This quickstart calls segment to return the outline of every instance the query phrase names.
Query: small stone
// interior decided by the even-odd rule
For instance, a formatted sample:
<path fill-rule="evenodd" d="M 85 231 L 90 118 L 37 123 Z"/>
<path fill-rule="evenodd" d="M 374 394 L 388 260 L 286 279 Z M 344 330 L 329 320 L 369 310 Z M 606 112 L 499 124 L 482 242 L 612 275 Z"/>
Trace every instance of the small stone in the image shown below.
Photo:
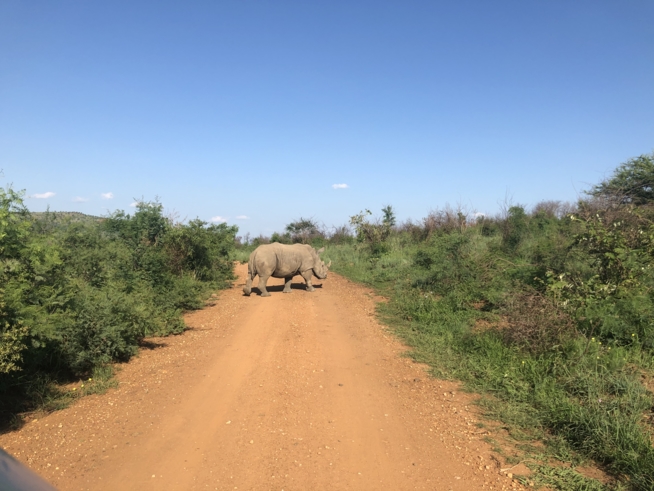
<path fill-rule="evenodd" d="M 253 444 L 255 442 L 252 440 L 250 440 L 250 444 Z"/>
<path fill-rule="evenodd" d="M 225 423 L 226 424 L 231 424 L 231 420 L 230 420 Z"/>
<path fill-rule="evenodd" d="M 511 479 L 513 478 L 513 474 L 512 473 L 508 473 L 507 476 L 507 477 Z"/>

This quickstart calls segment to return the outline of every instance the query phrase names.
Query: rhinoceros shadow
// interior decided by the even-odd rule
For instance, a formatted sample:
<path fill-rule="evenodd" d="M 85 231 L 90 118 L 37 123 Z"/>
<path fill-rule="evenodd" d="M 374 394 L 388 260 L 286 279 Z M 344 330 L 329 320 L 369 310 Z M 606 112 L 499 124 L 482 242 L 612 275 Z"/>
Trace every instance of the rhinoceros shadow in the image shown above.
<path fill-rule="evenodd" d="M 282 293 L 284 286 L 283 284 L 281 285 L 267 285 L 267 291 L 270 293 L 278 292 Z M 291 283 L 291 290 L 306 290 L 306 284 L 302 282 L 298 282 L 296 283 Z M 261 295 L 261 291 L 258 287 L 252 287 L 252 294 Z M 313 287 L 317 289 L 321 289 L 323 284 L 319 283 L 320 284 L 313 284 Z"/>

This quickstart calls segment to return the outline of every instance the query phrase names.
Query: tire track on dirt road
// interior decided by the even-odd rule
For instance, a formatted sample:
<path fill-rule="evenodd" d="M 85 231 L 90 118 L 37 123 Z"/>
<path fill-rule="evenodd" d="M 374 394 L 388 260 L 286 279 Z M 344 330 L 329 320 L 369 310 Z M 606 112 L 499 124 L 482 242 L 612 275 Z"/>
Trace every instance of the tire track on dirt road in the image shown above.
<path fill-rule="evenodd" d="M 186 316 L 190 331 L 181 336 L 152 340 L 152 350 L 145 350 L 118 373 L 119 387 L 101 395 L 87 397 L 68 408 L 25 425 L 21 430 L 0 436 L 0 444 L 62 490 L 286 490 L 462 490 L 521 488 L 517 483 L 499 473 L 486 443 L 480 441 L 474 413 L 467 410 L 473 396 L 459 393 L 456 384 L 428 378 L 423 367 L 401 356 L 405 349 L 373 316 L 375 299 L 370 291 L 333 273 L 313 294 L 303 290 L 299 283 L 290 295 L 280 293 L 283 280 L 270 280 L 272 297 L 244 297 L 241 292 L 247 265 L 236 265 L 239 278 L 233 288 L 222 293 L 216 305 Z"/>

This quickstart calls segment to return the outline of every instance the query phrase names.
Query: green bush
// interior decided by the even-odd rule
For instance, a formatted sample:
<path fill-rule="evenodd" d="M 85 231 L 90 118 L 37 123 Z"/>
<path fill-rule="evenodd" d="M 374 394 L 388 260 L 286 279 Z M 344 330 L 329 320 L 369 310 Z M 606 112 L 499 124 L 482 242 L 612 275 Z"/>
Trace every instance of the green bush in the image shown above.
<path fill-rule="evenodd" d="M 473 223 L 457 220 L 454 213 L 432 213 L 420 232 L 415 225 L 392 230 L 383 240 L 376 240 L 374 228 L 355 245 L 332 245 L 327 250 L 336 271 L 377 288 L 391 299 L 379 307 L 381 315 L 395 326 L 399 335 L 413 348 L 413 358 L 431 365 L 435 375 L 463 380 L 470 388 L 490 395 L 483 401 L 491 416 L 502 419 L 512 433 L 546 441 L 550 454 L 573 463 L 591 458 L 629 489 L 641 491 L 654 489 L 654 457 L 652 415 L 654 397 L 641 382 L 641 374 L 652 374 L 654 367 L 654 210 L 622 204 L 601 208 L 596 201 L 581 203 L 573 216 L 551 212 L 545 207 L 529 215 L 522 207 L 512 207 L 505 218 L 482 218 Z M 539 473 L 535 481 L 568 489 L 603 488 L 573 473 L 552 473 L 545 464 L 551 457 L 544 456 L 534 468 Z M 358 215 L 357 226 L 366 227 L 365 215 Z M 385 245 L 383 252 L 370 247 L 377 242 Z"/>
<path fill-rule="evenodd" d="M 527 215 L 523 207 L 519 206 L 511 206 L 508 211 L 508 217 L 503 221 L 502 238 L 502 244 L 508 252 L 512 252 L 516 250 L 528 229 Z"/>
<path fill-rule="evenodd" d="M 29 235 L 30 226 L 27 218 L 28 214 L 22 203 L 22 195 L 11 189 L 4 190 L 0 187 L 0 377 L 20 370 L 23 358 L 23 353 L 27 348 L 27 341 L 29 328 L 23 324 L 20 313 L 21 307 L 16 301 L 16 297 L 29 286 L 29 272 L 24 260 L 27 248 L 26 241 Z"/>
<path fill-rule="evenodd" d="M 175 224 L 163 216 L 161 203 L 140 203 L 133 215 L 118 211 L 103 219 L 73 217 L 48 213 L 32 216 L 23 206 L 20 193 L 0 188 L 0 394 L 5 394 L 0 403 L 0 416 L 8 417 L 12 411 L 24 409 L 35 402 L 32 380 L 51 380 L 86 374 L 113 361 L 125 361 L 136 353 L 140 342 L 145 336 L 175 334 L 183 331 L 182 311 L 201 307 L 208 291 L 223 287 L 233 278 L 231 257 L 237 229 L 223 224 L 212 226 L 197 219 L 185 224 Z"/>

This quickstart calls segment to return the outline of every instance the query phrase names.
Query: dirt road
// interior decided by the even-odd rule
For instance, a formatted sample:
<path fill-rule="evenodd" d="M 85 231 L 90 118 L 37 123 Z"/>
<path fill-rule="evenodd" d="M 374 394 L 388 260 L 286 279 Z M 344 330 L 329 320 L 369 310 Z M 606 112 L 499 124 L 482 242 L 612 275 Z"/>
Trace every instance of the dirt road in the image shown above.
<path fill-rule="evenodd" d="M 191 329 L 181 336 L 152 340 L 136 359 L 122 367 L 118 375 L 119 387 L 101 395 L 85 397 L 72 406 L 29 423 L 17 431 L 0 436 L 0 445 L 62 490 L 385 490 L 462 490 L 522 488 L 499 470 L 472 412 L 470 395 L 459 393 L 455 384 L 428 378 L 423 367 L 401 356 L 406 349 L 374 319 L 375 298 L 371 292 L 332 273 L 314 293 L 306 292 L 298 282 L 292 294 L 281 294 L 282 281 L 270 280 L 272 297 L 243 296 L 241 290 L 247 266 L 237 266 L 238 279 L 233 288 L 222 293 L 216 305 L 186 316 Z"/>

